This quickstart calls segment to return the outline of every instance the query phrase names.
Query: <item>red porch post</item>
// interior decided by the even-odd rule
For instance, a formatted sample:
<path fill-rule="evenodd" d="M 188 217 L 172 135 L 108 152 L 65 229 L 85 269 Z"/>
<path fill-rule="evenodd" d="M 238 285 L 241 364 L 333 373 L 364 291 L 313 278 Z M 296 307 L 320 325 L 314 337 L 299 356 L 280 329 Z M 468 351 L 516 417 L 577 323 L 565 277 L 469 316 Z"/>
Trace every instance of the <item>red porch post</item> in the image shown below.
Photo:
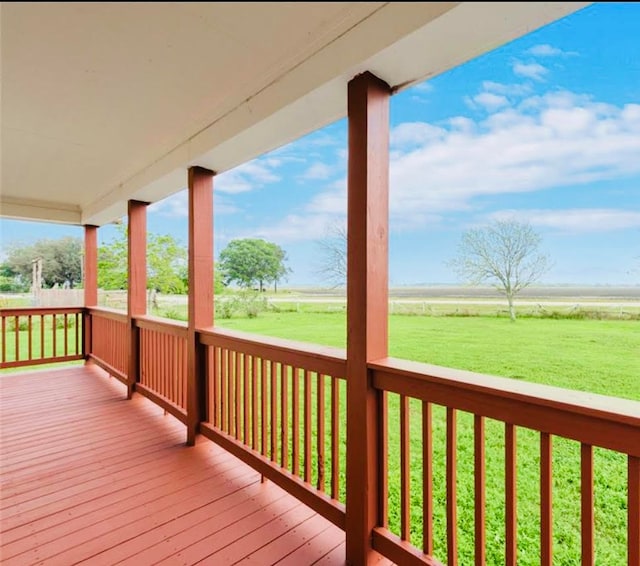
<path fill-rule="evenodd" d="M 382 397 L 372 386 L 367 362 L 388 356 L 388 187 L 389 133 L 389 105 L 390 87 L 371 73 L 367 72 L 352 79 L 348 86 L 348 251 L 347 274 L 347 463 L 346 560 L 351 564 L 367 564 L 374 556 L 371 540 L 372 530 L 380 520 L 381 450 L 381 422 Z"/>
<path fill-rule="evenodd" d="M 146 261 L 146 208 L 149 203 L 131 200 L 128 203 L 128 311 L 130 338 L 130 345 L 128 371 L 128 387 L 127 398 L 131 398 L 137 381 L 139 381 L 139 333 L 134 324 L 134 317 L 146 314 L 146 288 L 147 284 Z"/>
<path fill-rule="evenodd" d="M 188 175 L 189 222 L 188 227 L 188 325 L 187 392 L 187 445 L 194 445 L 200 421 L 206 420 L 206 361 L 204 357 L 204 348 L 198 344 L 197 329 L 213 325 L 213 178 L 214 172 L 200 167 L 190 167 Z"/>
<path fill-rule="evenodd" d="M 84 279 L 83 283 L 84 287 L 84 307 L 96 306 L 98 302 L 97 291 L 97 233 L 98 227 L 91 225 L 84 225 L 84 234 L 85 238 L 84 243 L 85 250 L 84 257 L 84 266 L 83 271 Z M 91 318 L 86 311 L 83 315 L 83 354 L 86 360 L 91 351 L 92 344 L 91 323 Z"/>

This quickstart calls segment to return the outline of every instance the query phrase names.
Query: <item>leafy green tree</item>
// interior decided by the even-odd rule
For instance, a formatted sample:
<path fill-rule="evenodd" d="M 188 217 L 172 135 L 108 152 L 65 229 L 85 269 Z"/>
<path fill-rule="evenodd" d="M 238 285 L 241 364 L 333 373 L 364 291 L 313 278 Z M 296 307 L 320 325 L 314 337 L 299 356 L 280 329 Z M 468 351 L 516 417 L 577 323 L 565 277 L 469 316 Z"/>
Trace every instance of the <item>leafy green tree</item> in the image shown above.
<path fill-rule="evenodd" d="M 8 247 L 6 259 L 3 265 L 3 276 L 15 278 L 22 286 L 30 287 L 32 278 L 33 262 L 42 258 L 42 267 L 43 283 L 45 287 L 51 287 L 57 284 L 61 286 L 68 283 L 72 288 L 81 282 L 82 278 L 83 244 L 81 239 L 76 237 L 65 237 L 58 239 L 41 239 L 32 244 L 11 243 Z"/>
<path fill-rule="evenodd" d="M 233 239 L 220 254 L 219 265 L 225 285 L 234 282 L 246 289 L 258 285 L 261 292 L 266 284 L 273 283 L 277 291 L 277 283 L 291 271 L 286 266 L 286 252 L 276 244 L 260 239 Z"/>
<path fill-rule="evenodd" d="M 486 282 L 493 284 L 507 298 L 511 320 L 516 321 L 514 298 L 520 291 L 539 279 L 550 267 L 549 257 L 539 252 L 541 237 L 530 225 L 513 220 L 496 221 L 489 226 L 469 230 L 463 234 L 457 256 L 449 262 L 456 272 L 470 283 L 476 285 Z"/>
<path fill-rule="evenodd" d="M 166 294 L 184 294 L 187 289 L 187 251 L 172 235 L 161 235 L 150 233 L 147 237 L 147 287 Z M 100 247 L 98 253 L 98 284 L 101 288 L 109 290 L 126 289 L 127 285 L 127 226 L 121 225 L 115 239 L 109 243 Z"/>
<path fill-rule="evenodd" d="M 104 244 L 98 248 L 98 287 L 107 290 L 121 290 L 127 288 L 128 277 L 127 230 L 124 225 L 118 225 L 118 235 L 111 242 Z"/>

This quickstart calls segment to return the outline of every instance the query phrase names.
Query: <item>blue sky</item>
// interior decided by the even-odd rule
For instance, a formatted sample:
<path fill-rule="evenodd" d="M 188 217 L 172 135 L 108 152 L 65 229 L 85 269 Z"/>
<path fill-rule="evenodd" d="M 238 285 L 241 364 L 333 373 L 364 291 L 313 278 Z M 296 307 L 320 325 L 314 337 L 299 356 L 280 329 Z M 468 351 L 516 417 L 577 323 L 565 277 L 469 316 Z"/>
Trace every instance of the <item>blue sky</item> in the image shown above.
<path fill-rule="evenodd" d="M 502 218 L 526 219 L 543 237 L 543 248 L 554 264 L 542 281 L 551 284 L 640 284 L 640 32 L 640 2 L 593 5 L 470 62 L 394 96 L 391 100 L 390 235 L 390 284 L 459 283 L 446 263 L 454 254 L 463 231 Z M 261 237 L 280 244 L 289 253 L 290 285 L 318 283 L 319 243 L 331 226 L 344 224 L 346 212 L 346 123 L 344 119 L 215 178 L 215 229 L 216 255 L 232 238 Z M 148 228 L 154 233 L 169 233 L 186 243 L 186 195 L 183 191 L 149 208 Z M 2 242 L 82 234 L 78 227 L 1 220 Z M 100 240 L 107 241 L 115 235 L 112 225 L 99 229 Z"/>

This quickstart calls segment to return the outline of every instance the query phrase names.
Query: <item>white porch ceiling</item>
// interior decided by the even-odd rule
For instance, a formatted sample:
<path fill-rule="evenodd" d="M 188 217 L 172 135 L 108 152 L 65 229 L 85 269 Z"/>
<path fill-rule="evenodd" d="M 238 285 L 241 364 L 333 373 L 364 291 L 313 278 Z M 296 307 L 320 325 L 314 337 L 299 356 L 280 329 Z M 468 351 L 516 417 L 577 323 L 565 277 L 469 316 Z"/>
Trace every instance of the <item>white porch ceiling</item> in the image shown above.
<path fill-rule="evenodd" d="M 155 202 L 185 187 L 188 166 L 197 165 L 221 172 L 327 124 L 346 114 L 346 82 L 367 69 L 399 89 L 440 73 L 586 5 L 569 2 L 456 3 L 300 2 L 252 3 L 73 3 L 0 3 L 2 96 L 0 215 L 7 217 L 102 225 L 124 215 L 128 198 Z"/>

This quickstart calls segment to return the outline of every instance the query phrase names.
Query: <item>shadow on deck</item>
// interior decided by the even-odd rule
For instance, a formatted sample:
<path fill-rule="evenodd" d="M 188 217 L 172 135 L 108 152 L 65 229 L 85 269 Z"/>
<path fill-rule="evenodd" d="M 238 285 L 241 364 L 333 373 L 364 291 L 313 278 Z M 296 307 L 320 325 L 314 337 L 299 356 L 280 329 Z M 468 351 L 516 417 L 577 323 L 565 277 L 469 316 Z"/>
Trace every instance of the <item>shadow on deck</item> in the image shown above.
<path fill-rule="evenodd" d="M 131 564 L 275 564 L 344 564 L 344 533 L 271 482 L 261 483 L 261 475 L 213 443 L 199 437 L 195 447 L 185 447 L 185 427 L 148 400 L 138 395 L 126 402 L 124 386 L 94 365 L 0 376 L 1 407 L 1 561 L 4 566 L 36 564 L 69 565 L 84 562 L 94 565 Z"/>

